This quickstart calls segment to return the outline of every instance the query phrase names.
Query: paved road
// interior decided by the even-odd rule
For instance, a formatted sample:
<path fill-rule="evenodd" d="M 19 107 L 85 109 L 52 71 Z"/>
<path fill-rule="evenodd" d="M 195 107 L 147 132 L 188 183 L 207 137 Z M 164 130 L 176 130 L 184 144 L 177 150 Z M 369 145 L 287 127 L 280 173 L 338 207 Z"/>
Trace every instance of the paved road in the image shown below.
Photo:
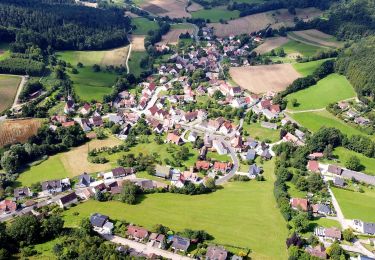
<path fill-rule="evenodd" d="M 168 251 L 153 247 L 151 245 L 147 244 L 140 243 L 135 241 L 112 235 L 102 235 L 105 239 L 114 243 L 124 245 L 134 249 L 138 252 L 139 252 L 143 253 L 147 255 L 154 254 L 170 259 L 177 260 L 190 260 L 193 259 L 185 256 L 183 256 L 179 255 Z"/>

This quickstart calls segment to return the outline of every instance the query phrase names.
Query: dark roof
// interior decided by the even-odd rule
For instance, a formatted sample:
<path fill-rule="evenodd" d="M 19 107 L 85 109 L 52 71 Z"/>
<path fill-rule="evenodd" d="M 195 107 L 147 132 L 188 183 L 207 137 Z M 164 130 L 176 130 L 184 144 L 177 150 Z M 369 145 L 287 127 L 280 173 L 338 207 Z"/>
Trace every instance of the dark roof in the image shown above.
<path fill-rule="evenodd" d="M 338 186 L 342 186 L 340 187 L 344 186 L 345 182 L 344 179 L 337 177 L 335 177 L 334 181 L 334 185 Z"/>
<path fill-rule="evenodd" d="M 78 177 L 78 184 L 80 185 L 89 186 L 89 185 L 91 182 L 91 177 L 86 173 L 83 174 L 79 176 Z"/>
<path fill-rule="evenodd" d="M 375 223 L 368 223 L 364 222 L 363 225 L 363 227 L 364 233 L 369 234 L 375 234 Z"/>
<path fill-rule="evenodd" d="M 15 188 L 14 191 L 14 197 L 16 198 L 25 196 L 26 197 L 32 196 L 31 195 L 31 193 L 28 187 L 24 187 L 22 188 Z"/>
<path fill-rule="evenodd" d="M 42 182 L 42 190 L 47 190 L 52 189 L 61 188 L 62 184 L 61 186 L 61 180 L 50 180 L 52 181 L 48 181 Z"/>
<path fill-rule="evenodd" d="M 73 193 L 70 193 L 60 198 L 61 203 L 64 204 L 68 203 L 78 198 L 77 197 L 77 196 L 75 192 L 71 192 Z"/>
<path fill-rule="evenodd" d="M 109 218 L 108 216 L 103 215 L 99 213 L 93 213 L 95 214 L 91 215 L 90 220 L 91 225 L 95 227 L 102 227 Z"/>
<path fill-rule="evenodd" d="M 131 174 L 133 173 L 133 168 L 128 168 L 118 167 L 113 169 L 112 168 L 112 172 L 114 176 L 119 176 Z"/>
<path fill-rule="evenodd" d="M 249 168 L 249 174 L 254 175 L 259 175 L 262 171 L 262 169 L 255 164 L 252 164 Z"/>
<path fill-rule="evenodd" d="M 338 166 L 334 165 L 329 165 L 328 167 L 328 171 L 329 173 L 333 173 L 336 174 L 341 175 L 342 171 L 342 168 Z"/>
<path fill-rule="evenodd" d="M 256 154 L 255 150 L 251 149 L 249 150 L 248 151 L 246 157 L 247 160 L 253 160 L 255 158 Z"/>
<path fill-rule="evenodd" d="M 173 240 L 172 246 L 173 248 L 185 251 L 189 248 L 190 244 L 190 240 L 189 239 L 178 236 L 174 236 L 172 242 Z"/>

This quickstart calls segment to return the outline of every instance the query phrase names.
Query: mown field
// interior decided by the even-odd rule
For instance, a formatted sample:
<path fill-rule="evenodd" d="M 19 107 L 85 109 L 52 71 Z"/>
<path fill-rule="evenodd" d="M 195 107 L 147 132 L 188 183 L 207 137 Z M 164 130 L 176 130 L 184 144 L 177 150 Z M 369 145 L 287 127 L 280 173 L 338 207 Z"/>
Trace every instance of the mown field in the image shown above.
<path fill-rule="evenodd" d="M 178 231 L 187 228 L 204 230 L 214 237 L 214 242 L 225 245 L 234 252 L 240 251 L 230 245 L 248 248 L 252 250 L 251 257 L 255 259 L 287 259 L 287 254 L 285 244 L 287 233 L 285 223 L 277 207 L 272 192 L 274 179 L 273 170 L 274 160 L 264 163 L 266 182 L 251 181 L 246 183 L 227 183 L 223 189 L 208 195 L 188 196 L 170 193 L 145 195 L 137 205 L 129 205 L 114 201 L 108 202 L 98 202 L 93 200 L 83 203 L 64 212 L 64 217 L 67 227 L 77 226 L 82 218 L 86 217 L 95 212 L 109 215 L 113 219 L 123 219 L 150 229 L 155 224 L 160 223 Z M 75 216 L 76 211 L 79 215 Z"/>
<path fill-rule="evenodd" d="M 350 191 L 342 189 L 334 188 L 333 186 L 332 190 L 335 196 L 339 203 L 345 217 L 349 219 L 359 219 L 363 221 L 375 222 L 375 190 L 363 187 L 364 193 Z"/>
<path fill-rule="evenodd" d="M 280 47 L 276 49 L 276 53 L 280 48 L 283 48 L 286 54 L 290 56 L 295 56 L 310 57 L 314 55 L 320 50 L 322 49 L 322 48 L 315 46 L 310 45 L 300 42 L 294 40 L 290 40 L 290 41 Z"/>
<path fill-rule="evenodd" d="M 343 45 L 343 43 L 336 40 L 334 36 L 326 34 L 317 30 L 313 29 L 309 30 L 297 31 L 289 32 L 288 34 L 288 38 L 301 42 L 311 45 L 326 48 L 335 48 L 339 47 Z"/>
<path fill-rule="evenodd" d="M 251 137 L 262 141 L 267 139 L 271 141 L 271 142 L 275 142 L 279 140 L 280 140 L 280 135 L 279 130 L 268 129 L 261 126 L 260 123 L 254 123 L 248 124 L 244 122 L 243 126 L 243 130 L 247 132 L 250 136 Z"/>
<path fill-rule="evenodd" d="M 147 19 L 142 17 L 137 17 L 139 18 L 133 18 L 132 20 L 132 24 L 136 26 L 136 30 L 135 28 L 132 32 L 132 34 L 137 35 L 145 35 L 151 30 L 156 30 L 160 27 L 159 26 L 155 21 L 151 21 Z"/>
<path fill-rule="evenodd" d="M 138 76 L 146 69 L 143 69 L 140 65 L 142 58 L 146 57 L 147 53 L 143 51 L 132 51 L 131 54 L 129 61 L 129 67 L 130 73 L 134 74 L 134 75 Z"/>
<path fill-rule="evenodd" d="M 0 113 L 1 113 L 5 110 L 11 107 L 15 98 L 17 91 L 19 85 L 21 81 L 21 77 L 18 76 L 0 75 Z"/>
<path fill-rule="evenodd" d="M 347 77 L 337 74 L 332 74 L 321 80 L 315 85 L 291 94 L 287 96 L 288 103 L 287 107 L 289 110 L 298 111 L 316 109 L 325 108 L 328 104 L 336 102 L 342 100 L 354 97 L 356 96 L 355 92 L 349 81 L 345 78 Z M 294 99 L 297 99 L 298 104 L 295 108 L 290 101 Z"/>
<path fill-rule="evenodd" d="M 203 9 L 195 12 L 191 12 L 192 18 L 198 18 L 207 19 L 211 22 L 219 22 L 220 20 L 225 21 L 237 18 L 239 17 L 240 12 L 237 10 L 230 11 L 225 8 L 220 7 L 209 9 Z"/>
<path fill-rule="evenodd" d="M 313 74 L 313 73 L 321 64 L 330 59 L 322 59 L 320 60 L 313 61 L 309 62 L 299 63 L 294 63 L 292 64 L 293 66 L 301 75 L 306 76 Z"/>
<path fill-rule="evenodd" d="M 325 110 L 321 111 L 309 112 L 305 112 L 290 114 L 290 116 L 303 126 L 314 132 L 318 130 L 323 126 L 328 127 L 334 127 L 338 129 L 345 134 L 349 135 L 365 135 L 373 139 L 372 137 L 365 134 L 359 130 L 347 124 L 343 121 L 337 118 Z"/>

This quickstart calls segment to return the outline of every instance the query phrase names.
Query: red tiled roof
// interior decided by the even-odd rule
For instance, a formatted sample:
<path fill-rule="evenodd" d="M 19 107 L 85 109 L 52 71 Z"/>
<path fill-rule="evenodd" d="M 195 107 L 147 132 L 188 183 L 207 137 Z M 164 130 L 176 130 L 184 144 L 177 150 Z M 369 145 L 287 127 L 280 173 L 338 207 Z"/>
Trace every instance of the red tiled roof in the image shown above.
<path fill-rule="evenodd" d="M 307 167 L 309 171 L 315 172 L 319 172 L 319 165 L 318 161 L 313 160 L 309 160 L 311 161 L 308 161 L 308 165 Z"/>
<path fill-rule="evenodd" d="M 210 163 L 207 161 L 197 161 L 195 165 L 198 170 L 202 169 L 207 170 L 210 168 Z"/>
<path fill-rule="evenodd" d="M 148 235 L 148 231 L 145 229 L 140 227 L 129 225 L 126 232 L 128 236 L 129 235 L 140 239 L 146 238 Z"/>
<path fill-rule="evenodd" d="M 308 201 L 307 199 L 299 198 L 292 198 L 291 200 L 291 204 L 292 208 L 301 209 L 304 211 L 307 211 L 308 209 Z"/>

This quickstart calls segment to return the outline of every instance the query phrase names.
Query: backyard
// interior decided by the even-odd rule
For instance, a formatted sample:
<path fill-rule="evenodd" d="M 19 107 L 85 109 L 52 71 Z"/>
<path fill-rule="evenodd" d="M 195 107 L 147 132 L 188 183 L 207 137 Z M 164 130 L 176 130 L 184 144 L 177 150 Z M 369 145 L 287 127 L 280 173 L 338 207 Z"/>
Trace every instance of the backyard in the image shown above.
<path fill-rule="evenodd" d="M 272 142 L 276 142 L 276 141 L 280 140 L 280 134 L 278 130 L 268 129 L 261 126 L 260 123 L 255 123 L 247 124 L 245 121 L 243 125 L 243 130 L 247 132 L 250 136 L 250 137 L 263 141 L 267 139 Z"/>

